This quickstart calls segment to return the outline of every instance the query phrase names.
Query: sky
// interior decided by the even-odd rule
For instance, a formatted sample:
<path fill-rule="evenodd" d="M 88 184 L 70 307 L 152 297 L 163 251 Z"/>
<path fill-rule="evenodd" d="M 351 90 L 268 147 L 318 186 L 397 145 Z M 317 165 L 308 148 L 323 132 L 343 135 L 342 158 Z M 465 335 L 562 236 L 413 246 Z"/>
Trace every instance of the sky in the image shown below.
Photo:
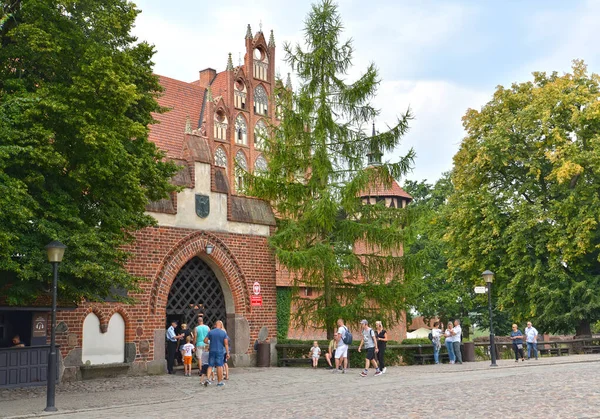
<path fill-rule="evenodd" d="M 464 135 L 461 118 L 469 108 L 479 109 L 490 99 L 497 86 L 532 80 L 533 71 L 568 73 L 573 59 L 584 59 L 591 72 L 600 73 L 600 49 L 598 25 L 600 21 L 600 0 L 437 0 L 369 0 L 339 0 L 337 4 L 345 26 L 344 37 L 352 39 L 355 51 L 352 69 L 346 77 L 349 82 L 356 80 L 372 61 L 380 72 L 381 81 L 374 104 L 381 112 L 375 122 L 381 132 L 409 108 L 414 116 L 409 131 L 395 151 L 383 157 L 392 162 L 412 148 L 417 153 L 414 167 L 406 179 L 434 183 L 444 172 L 452 169 L 452 160 Z M 137 18 L 134 35 L 156 46 L 154 73 L 185 81 L 197 80 L 199 71 L 208 67 L 221 71 L 225 69 L 228 52 L 232 53 L 234 66 L 244 54 L 246 28 L 249 23 L 255 34 L 261 27 L 266 36 L 273 30 L 276 44 L 276 68 L 283 77 L 291 70 L 284 60 L 283 43 L 302 43 L 304 22 L 312 1 L 236 0 L 208 1 L 204 0 L 133 0 L 142 12 Z"/>

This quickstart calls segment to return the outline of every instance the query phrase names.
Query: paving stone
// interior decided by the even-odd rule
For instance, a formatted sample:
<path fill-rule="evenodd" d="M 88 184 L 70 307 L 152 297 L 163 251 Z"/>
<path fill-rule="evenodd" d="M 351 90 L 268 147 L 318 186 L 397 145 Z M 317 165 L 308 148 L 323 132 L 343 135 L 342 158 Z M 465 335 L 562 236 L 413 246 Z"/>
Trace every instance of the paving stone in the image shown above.
<path fill-rule="evenodd" d="M 296 368 L 236 368 L 231 370 L 231 378 L 223 388 L 201 386 L 197 376 L 169 375 L 113 378 L 65 383 L 58 387 L 56 404 L 60 411 L 52 416 L 58 418 L 180 418 L 185 411 L 235 418 L 358 418 L 371 417 L 375 412 L 379 418 L 398 418 L 515 417 L 514 406 L 524 409 L 518 414 L 529 417 L 577 418 L 598 417 L 600 410 L 600 395 L 595 384 L 600 373 L 600 354 L 549 358 L 516 363 L 501 359 L 498 368 L 489 368 L 489 362 L 467 363 L 460 365 L 436 365 L 401 367 L 389 367 L 385 375 L 374 377 L 372 369 L 368 377 L 359 377 L 359 368 L 342 375 L 325 369 Z M 45 388 L 27 388 L 0 391 L 0 417 L 41 417 L 45 403 Z"/>

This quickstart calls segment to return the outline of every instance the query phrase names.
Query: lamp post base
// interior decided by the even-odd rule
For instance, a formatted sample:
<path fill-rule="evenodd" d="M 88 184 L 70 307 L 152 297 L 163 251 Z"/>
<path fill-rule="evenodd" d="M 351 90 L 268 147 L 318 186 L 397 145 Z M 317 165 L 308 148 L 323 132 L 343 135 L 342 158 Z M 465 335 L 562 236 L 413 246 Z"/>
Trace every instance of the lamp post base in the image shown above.
<path fill-rule="evenodd" d="M 49 412 L 56 412 L 59 410 L 55 407 L 46 407 L 44 410 L 44 411 Z"/>

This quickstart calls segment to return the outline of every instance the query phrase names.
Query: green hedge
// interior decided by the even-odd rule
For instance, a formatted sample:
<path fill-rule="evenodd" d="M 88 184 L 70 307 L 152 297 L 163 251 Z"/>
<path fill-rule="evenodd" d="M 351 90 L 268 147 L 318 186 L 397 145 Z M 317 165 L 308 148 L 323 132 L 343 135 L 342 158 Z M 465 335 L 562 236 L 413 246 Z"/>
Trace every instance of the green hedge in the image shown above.
<path fill-rule="evenodd" d="M 278 286 L 277 291 L 276 305 L 277 323 L 277 336 L 278 342 L 286 340 L 288 335 L 291 311 L 291 304 L 292 296 L 290 288 L 279 288 Z"/>

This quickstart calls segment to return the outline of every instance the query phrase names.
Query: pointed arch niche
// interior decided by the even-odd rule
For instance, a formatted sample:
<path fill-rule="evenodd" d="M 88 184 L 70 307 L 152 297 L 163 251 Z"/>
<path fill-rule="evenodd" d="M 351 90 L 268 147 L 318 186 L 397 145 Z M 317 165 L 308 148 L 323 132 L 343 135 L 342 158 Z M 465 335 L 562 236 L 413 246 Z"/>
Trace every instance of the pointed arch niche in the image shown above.
<path fill-rule="evenodd" d="M 225 112 L 223 108 L 219 108 L 215 113 L 214 120 L 214 139 L 218 140 L 225 141 L 227 137 L 226 137 L 228 122 Z"/>
<path fill-rule="evenodd" d="M 82 361 L 85 364 L 97 365 L 101 364 L 120 363 L 125 362 L 125 321 L 120 313 L 116 312 L 111 316 L 105 333 L 101 333 L 100 320 L 94 312 L 90 312 L 85 318 L 83 324 Z"/>
<path fill-rule="evenodd" d="M 235 159 L 236 163 L 235 174 L 235 186 L 237 192 L 241 192 L 244 187 L 244 177 L 248 170 L 248 165 L 246 157 L 242 150 L 239 150 L 236 155 Z"/>

